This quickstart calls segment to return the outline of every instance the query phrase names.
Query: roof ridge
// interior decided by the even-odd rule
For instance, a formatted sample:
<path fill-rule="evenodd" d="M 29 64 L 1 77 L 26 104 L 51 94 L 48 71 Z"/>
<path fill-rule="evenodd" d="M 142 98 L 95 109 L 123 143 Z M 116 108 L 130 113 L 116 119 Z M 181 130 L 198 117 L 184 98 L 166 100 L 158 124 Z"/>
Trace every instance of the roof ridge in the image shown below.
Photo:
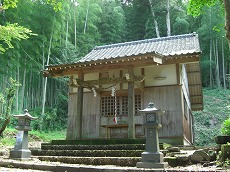
<path fill-rule="evenodd" d="M 146 43 L 150 42 L 163 41 L 173 39 L 178 39 L 188 37 L 186 38 L 190 37 L 197 36 L 199 35 L 195 32 L 192 33 L 180 35 L 176 35 L 164 37 L 156 38 L 147 39 L 134 41 L 119 43 L 105 45 L 99 46 L 95 46 L 94 50 L 97 50 L 105 48 L 110 48 L 115 47 L 135 44 Z"/>

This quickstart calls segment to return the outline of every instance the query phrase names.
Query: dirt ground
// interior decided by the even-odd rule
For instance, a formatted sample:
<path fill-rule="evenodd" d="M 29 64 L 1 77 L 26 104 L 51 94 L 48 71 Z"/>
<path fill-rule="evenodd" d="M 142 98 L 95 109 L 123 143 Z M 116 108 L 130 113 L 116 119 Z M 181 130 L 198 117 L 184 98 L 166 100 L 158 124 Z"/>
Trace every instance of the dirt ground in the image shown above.
<path fill-rule="evenodd" d="M 10 168 L 0 167 L 0 171 L 3 172 L 45 172 L 45 171 L 35 170 L 28 169 L 24 169 Z M 50 172 L 48 171 L 46 171 L 46 172 Z"/>

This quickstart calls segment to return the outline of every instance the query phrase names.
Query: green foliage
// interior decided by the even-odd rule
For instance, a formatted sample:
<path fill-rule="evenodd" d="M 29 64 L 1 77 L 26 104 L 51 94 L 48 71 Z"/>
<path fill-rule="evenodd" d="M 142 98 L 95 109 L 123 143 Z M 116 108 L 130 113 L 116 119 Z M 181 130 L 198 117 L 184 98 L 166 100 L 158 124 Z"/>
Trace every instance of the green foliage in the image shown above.
<path fill-rule="evenodd" d="M 229 168 L 230 166 L 230 158 L 228 158 L 229 156 L 228 150 L 229 150 L 230 143 L 229 142 L 226 144 L 221 145 L 221 151 L 218 152 L 217 157 L 217 164 L 218 166 L 222 166 L 224 168 Z"/>
<path fill-rule="evenodd" d="M 0 102 L 1 104 L 5 104 L 5 101 L 4 96 L 1 92 L 0 95 Z"/>
<path fill-rule="evenodd" d="M 201 66 L 202 78 L 202 82 L 203 86 L 207 86 L 206 87 L 210 85 L 210 68 L 213 73 L 214 73 L 214 72 L 216 65 L 214 61 L 207 60 L 203 60 L 202 62 L 201 60 Z"/>
<path fill-rule="evenodd" d="M 47 3 L 52 5 L 54 10 L 57 12 L 62 10 L 63 5 L 61 1 L 57 0 L 47 0 Z"/>
<path fill-rule="evenodd" d="M 230 90 L 223 91 L 225 90 L 221 89 L 213 89 L 205 88 L 203 89 L 204 103 L 204 110 L 202 111 L 193 112 L 194 120 L 195 142 L 196 145 L 205 146 L 212 145 L 216 145 L 214 138 L 219 135 L 221 135 L 221 129 L 220 129 L 224 120 L 229 116 L 229 107 L 228 109 L 229 102 L 229 98 Z"/>
<path fill-rule="evenodd" d="M 206 6 L 212 6 L 216 4 L 216 2 L 220 1 L 218 0 L 190 0 L 188 6 L 188 13 L 194 16 L 198 16 L 201 15 L 203 7 Z"/>
<path fill-rule="evenodd" d="M 64 130 L 52 131 L 41 131 L 33 130 L 29 132 L 29 142 L 34 142 L 38 141 L 45 142 L 51 142 L 53 140 L 64 140 L 66 135 L 65 131 Z M 9 127 L 7 127 L 4 133 L 4 137 L 0 139 L 0 149 L 3 145 L 3 147 L 10 146 L 14 146 L 15 142 L 15 135 L 16 135 L 18 131 L 16 129 Z M 34 122 L 33 120 L 32 124 Z"/>
<path fill-rule="evenodd" d="M 64 130 L 48 131 L 43 131 L 33 130 L 28 134 L 33 135 L 37 137 L 43 141 L 44 142 L 49 142 L 53 140 L 60 140 L 65 139 L 66 134 Z"/>
<path fill-rule="evenodd" d="M 67 123 L 67 118 L 63 118 L 58 116 L 57 113 L 57 109 L 55 108 L 51 108 L 47 107 L 45 110 L 45 115 L 43 116 L 43 120 L 41 120 L 41 108 L 37 108 L 30 111 L 30 114 L 33 116 L 38 117 L 38 119 L 34 121 L 33 120 L 32 126 L 34 130 L 40 130 L 41 123 L 42 121 L 42 131 L 50 131 L 61 130 L 65 128 Z"/>
<path fill-rule="evenodd" d="M 17 87 L 21 86 L 20 85 L 17 81 L 10 78 L 9 81 L 9 87 L 4 91 L 6 92 L 5 95 L 7 96 L 3 97 L 4 94 L 1 93 L 0 98 L 1 96 L 1 102 L 3 103 L 4 113 L 2 114 L 0 114 L 0 135 L 2 135 L 8 124 L 9 125 L 11 121 L 11 110 L 13 102 L 14 97 Z"/>
<path fill-rule="evenodd" d="M 18 0 L 4 0 L 3 7 L 3 9 L 14 8 L 18 7 L 17 6 Z"/>
<path fill-rule="evenodd" d="M 0 41 L 3 41 L 4 43 L 5 44 L 0 44 L 0 53 L 4 53 L 7 48 L 14 48 L 11 42 L 12 42 L 13 39 L 21 40 L 22 39 L 28 39 L 29 37 L 29 35 L 34 35 L 31 30 L 28 29 L 18 25 L 17 23 L 13 24 L 9 24 L 9 23 L 5 26 L 1 26 L 0 24 Z"/>
<path fill-rule="evenodd" d="M 148 19 L 150 15 L 150 7 L 148 3 L 148 0 L 134 0 L 132 4 L 128 6 L 123 6 L 125 14 L 127 29 L 127 34 L 126 39 L 130 41 L 131 40 L 139 40 L 144 38 L 146 34 L 146 30 L 148 29 L 148 31 L 150 30 L 151 34 L 154 33 L 153 30 L 149 29 L 148 28 L 151 28 L 153 24 L 154 23 L 149 23 L 149 25 L 147 29 L 146 26 Z"/>
<path fill-rule="evenodd" d="M 108 44 L 122 42 L 125 36 L 124 34 L 126 23 L 125 24 L 125 19 L 124 12 L 121 6 L 121 4 L 114 1 L 103 1 L 102 4 L 102 10 L 101 19 L 98 27 L 99 29 L 100 34 L 102 35 L 101 38 L 100 42 L 103 44 Z"/>
<path fill-rule="evenodd" d="M 222 134 L 226 135 L 230 135 L 230 117 L 224 121 L 223 124 L 222 129 L 221 127 Z"/>
<path fill-rule="evenodd" d="M 173 25 L 173 34 L 176 35 L 189 33 L 188 28 L 189 30 L 189 24 L 185 19 L 178 17 L 177 16 L 176 21 Z"/>

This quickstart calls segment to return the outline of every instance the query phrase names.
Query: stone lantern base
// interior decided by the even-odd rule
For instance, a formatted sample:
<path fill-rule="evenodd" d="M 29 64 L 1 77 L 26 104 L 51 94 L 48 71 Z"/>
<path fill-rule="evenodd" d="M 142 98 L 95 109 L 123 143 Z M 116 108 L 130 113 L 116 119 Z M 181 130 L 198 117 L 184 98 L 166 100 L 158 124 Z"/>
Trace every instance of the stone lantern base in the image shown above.
<path fill-rule="evenodd" d="M 31 158 L 31 151 L 27 149 L 14 150 L 14 149 L 10 151 L 10 158 L 15 159 L 27 159 Z"/>
<path fill-rule="evenodd" d="M 168 166 L 169 165 L 165 162 L 163 162 L 163 154 L 160 152 L 143 152 L 142 155 L 142 162 L 137 162 L 136 166 L 139 168 L 164 168 Z"/>
<path fill-rule="evenodd" d="M 136 168 L 153 168 L 157 169 L 155 168 L 159 169 L 163 169 L 167 167 L 168 165 L 169 164 L 162 162 L 164 163 L 159 163 L 145 162 L 137 162 L 136 166 L 138 167 Z"/>

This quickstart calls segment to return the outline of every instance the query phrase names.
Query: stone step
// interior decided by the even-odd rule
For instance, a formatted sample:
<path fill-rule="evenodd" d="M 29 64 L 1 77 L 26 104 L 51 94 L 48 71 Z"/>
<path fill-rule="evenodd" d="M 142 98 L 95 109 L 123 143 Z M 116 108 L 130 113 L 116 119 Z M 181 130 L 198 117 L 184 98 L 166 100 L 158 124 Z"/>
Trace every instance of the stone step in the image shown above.
<path fill-rule="evenodd" d="M 133 139 L 124 138 L 120 139 L 105 139 L 101 138 L 103 139 L 88 139 L 70 140 L 53 140 L 49 143 L 45 143 L 42 145 L 109 145 L 126 144 L 145 144 L 146 142 L 145 138 Z"/>
<path fill-rule="evenodd" d="M 143 144 L 127 144 L 109 145 L 54 145 L 42 144 L 41 147 L 42 150 L 143 150 L 145 149 L 145 145 Z"/>
<path fill-rule="evenodd" d="M 137 162 L 140 162 L 142 158 L 138 157 L 75 157 L 57 156 L 34 156 L 32 157 L 37 158 L 42 161 L 59 162 L 70 164 L 76 164 L 95 165 L 113 165 L 125 167 L 135 167 Z"/>
<path fill-rule="evenodd" d="M 31 150 L 31 154 L 35 156 L 63 156 L 86 157 L 141 157 L 141 152 L 142 154 L 143 150 Z"/>

